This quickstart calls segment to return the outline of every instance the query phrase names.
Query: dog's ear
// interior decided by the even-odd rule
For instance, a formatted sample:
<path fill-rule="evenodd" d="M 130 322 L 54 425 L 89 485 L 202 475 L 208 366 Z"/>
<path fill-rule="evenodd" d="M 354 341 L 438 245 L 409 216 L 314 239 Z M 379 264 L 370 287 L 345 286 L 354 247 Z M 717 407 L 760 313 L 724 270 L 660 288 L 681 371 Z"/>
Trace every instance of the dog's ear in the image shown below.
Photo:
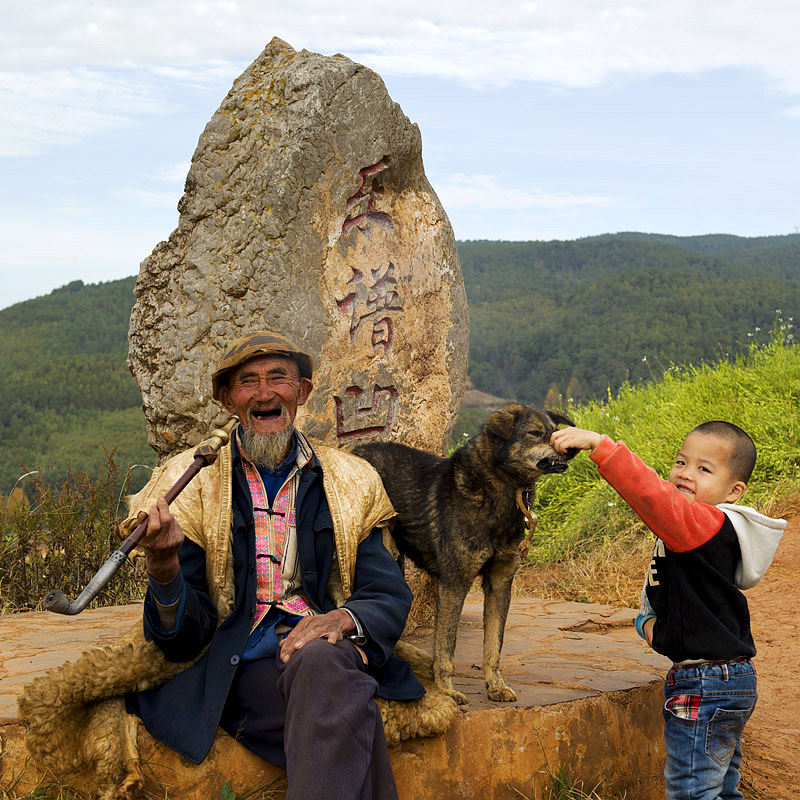
<path fill-rule="evenodd" d="M 511 404 L 505 406 L 491 414 L 486 421 L 484 428 L 485 432 L 493 436 L 506 440 L 510 438 L 512 434 L 518 413 L 524 408 L 518 404 Z"/>
<path fill-rule="evenodd" d="M 563 424 L 571 427 L 575 427 L 575 422 L 561 411 L 544 409 L 544 413 L 548 415 L 555 424 Z"/>

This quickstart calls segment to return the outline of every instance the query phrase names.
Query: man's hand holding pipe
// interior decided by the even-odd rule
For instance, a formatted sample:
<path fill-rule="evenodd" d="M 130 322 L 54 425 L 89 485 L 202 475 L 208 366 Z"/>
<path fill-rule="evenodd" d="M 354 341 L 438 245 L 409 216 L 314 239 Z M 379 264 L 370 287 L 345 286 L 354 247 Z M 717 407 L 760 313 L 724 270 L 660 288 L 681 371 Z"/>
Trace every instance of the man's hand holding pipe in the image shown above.
<path fill-rule="evenodd" d="M 138 522 L 148 521 L 146 533 L 140 544 L 145 553 L 147 573 L 160 583 L 167 583 L 179 572 L 178 552 L 184 540 L 184 535 L 179 524 L 172 514 L 166 501 L 162 496 L 150 510 L 149 516 L 141 511 L 138 516 Z"/>

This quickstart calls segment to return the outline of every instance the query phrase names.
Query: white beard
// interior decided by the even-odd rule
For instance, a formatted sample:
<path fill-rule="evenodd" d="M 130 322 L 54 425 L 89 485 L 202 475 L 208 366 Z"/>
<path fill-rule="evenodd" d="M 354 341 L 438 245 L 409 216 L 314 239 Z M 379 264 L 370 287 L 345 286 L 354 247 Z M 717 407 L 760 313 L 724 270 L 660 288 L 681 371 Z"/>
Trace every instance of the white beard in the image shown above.
<path fill-rule="evenodd" d="M 288 454 L 291 438 L 294 432 L 294 427 L 290 426 L 282 432 L 263 434 L 258 434 L 243 426 L 241 432 L 243 449 L 248 459 L 257 466 L 273 471 L 277 468 Z"/>

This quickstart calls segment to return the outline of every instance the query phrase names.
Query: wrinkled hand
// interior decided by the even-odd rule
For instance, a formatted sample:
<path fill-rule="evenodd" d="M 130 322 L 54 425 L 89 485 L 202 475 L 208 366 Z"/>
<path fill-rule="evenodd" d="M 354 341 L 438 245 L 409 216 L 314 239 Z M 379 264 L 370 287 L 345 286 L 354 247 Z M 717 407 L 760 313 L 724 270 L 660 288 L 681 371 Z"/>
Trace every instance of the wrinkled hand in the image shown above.
<path fill-rule="evenodd" d="M 145 552 L 147 573 L 160 582 L 166 583 L 176 575 L 179 569 L 179 563 L 177 554 L 184 540 L 184 535 L 179 524 L 172 514 L 167 503 L 162 496 L 150 510 L 149 516 L 144 512 L 139 512 L 138 519 L 140 523 L 148 518 L 147 532 L 139 544 Z"/>
<path fill-rule="evenodd" d="M 558 452 L 564 453 L 570 449 L 593 450 L 601 441 L 602 435 L 596 432 L 572 427 L 567 427 L 556 431 L 551 435 L 550 442 L 551 446 Z"/>
<path fill-rule="evenodd" d="M 305 617 L 301 619 L 280 644 L 280 658 L 284 663 L 288 662 L 292 655 L 310 641 L 320 638 L 325 638 L 330 644 L 334 644 L 343 639 L 346 634 L 355 630 L 355 625 L 351 616 L 345 611 L 341 609 L 336 609 L 325 614 Z"/>

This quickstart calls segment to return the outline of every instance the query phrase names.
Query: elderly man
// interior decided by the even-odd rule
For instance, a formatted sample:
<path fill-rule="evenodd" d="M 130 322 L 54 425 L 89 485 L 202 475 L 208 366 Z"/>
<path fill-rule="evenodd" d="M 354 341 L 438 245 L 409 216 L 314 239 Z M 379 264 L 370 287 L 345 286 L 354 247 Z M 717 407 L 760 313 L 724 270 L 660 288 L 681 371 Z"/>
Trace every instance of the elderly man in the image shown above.
<path fill-rule="evenodd" d="M 179 456 L 160 470 L 131 504 L 132 510 L 147 508 L 150 522 L 143 544 L 150 583 L 144 606 L 144 633 L 171 662 L 196 662 L 159 687 L 127 695 L 127 710 L 140 716 L 151 735 L 197 764 L 204 759 L 220 726 L 261 758 L 287 769 L 289 798 L 397 798 L 376 695 L 395 700 L 413 700 L 425 692 L 406 663 L 391 655 L 409 610 L 412 595 L 382 538 L 393 511 L 373 468 L 350 454 L 310 443 L 294 426 L 296 412 L 312 391 L 313 360 L 286 337 L 263 330 L 238 339 L 220 361 L 212 379 L 214 397 L 241 420 L 231 442 L 170 507 L 157 494 L 187 455 Z"/>

